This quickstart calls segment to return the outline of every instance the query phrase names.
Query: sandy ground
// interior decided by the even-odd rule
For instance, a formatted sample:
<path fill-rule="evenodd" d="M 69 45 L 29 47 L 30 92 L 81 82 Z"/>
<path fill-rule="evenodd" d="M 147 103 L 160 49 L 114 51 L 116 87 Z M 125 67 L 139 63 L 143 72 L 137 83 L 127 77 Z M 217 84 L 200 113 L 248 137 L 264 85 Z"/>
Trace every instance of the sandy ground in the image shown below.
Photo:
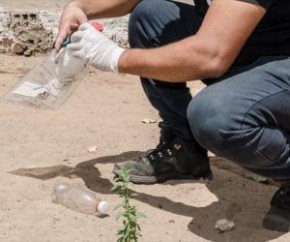
<path fill-rule="evenodd" d="M 116 211 L 110 210 L 107 217 L 101 218 L 74 212 L 51 202 L 51 188 L 57 181 L 66 181 L 77 186 L 86 186 L 97 193 L 97 196 L 107 199 L 113 208 L 119 201 L 118 195 L 111 193 L 112 170 L 114 163 L 127 159 L 155 146 L 158 139 L 158 131 L 157 124 L 144 124 L 140 121 L 146 118 L 158 119 L 156 111 L 151 108 L 146 99 L 139 84 L 138 78 L 129 75 L 121 76 L 91 70 L 70 99 L 58 111 L 38 110 L 17 105 L 0 104 L 1 155 L 0 174 L 0 241 L 11 242 L 33 242 L 56 241 L 65 242 L 88 241 L 116 241 L 116 234 L 121 225 L 116 219 Z M 201 241 L 236 242 L 289 241 L 290 235 L 264 230 L 261 225 L 262 219 L 269 206 L 269 201 L 276 187 L 262 184 L 249 180 L 239 175 L 244 171 L 217 157 L 213 157 L 214 180 L 210 182 L 196 181 L 173 181 L 155 185 L 134 185 L 135 194 L 131 202 L 148 217 L 140 221 L 143 236 L 141 241 Z M 42 62 L 43 56 L 30 58 L 0 55 L 0 95 L 5 92 L 25 73 L 37 63 Z M 225 218 L 235 221 L 235 230 L 224 233 L 217 232 L 214 228 L 215 221 Z M 202 86 L 198 83 L 191 83 L 193 93 L 197 92 Z M 88 147 L 99 146 L 95 153 L 88 153 Z"/>
<path fill-rule="evenodd" d="M 129 75 L 121 76 L 91 70 L 72 96 L 59 110 L 53 111 L 33 109 L 18 105 L 0 104 L 0 148 L 0 242 L 75 242 L 116 241 L 117 231 L 122 226 L 116 219 L 117 212 L 110 209 L 108 216 L 101 218 L 75 212 L 53 203 L 51 197 L 52 186 L 59 181 L 64 181 L 80 187 L 85 186 L 96 192 L 97 196 L 106 199 L 113 207 L 120 202 L 118 195 L 111 193 L 112 169 L 114 164 L 135 156 L 146 150 L 155 146 L 158 140 L 158 131 L 157 124 L 144 124 L 140 121 L 146 118 L 158 119 L 158 115 L 148 103 L 139 84 L 138 78 Z M 132 188 L 135 192 L 131 202 L 136 205 L 138 210 L 146 214 L 147 218 L 140 221 L 143 236 L 139 241 L 196 242 L 206 241 L 227 242 L 257 242 L 270 241 L 283 242 L 290 241 L 290 234 L 269 231 L 262 228 L 262 219 L 269 206 L 269 202 L 277 187 L 258 183 L 245 178 L 246 172 L 229 162 L 218 157 L 211 158 L 214 180 L 209 182 L 199 181 L 172 181 L 155 185 L 136 185 Z M 28 58 L 4 55 L 0 55 L 0 95 L 5 93 L 23 75 L 36 64 L 43 60 L 43 55 Z M 21 9 L 38 9 L 59 10 L 65 1 L 40 1 L 24 0 Z M 216 220 L 227 218 L 235 222 L 235 230 L 220 234 L 214 227 Z M 19 8 L 19 0 L 0 0 L 0 9 Z M 190 83 L 194 94 L 203 87 L 201 83 Z M 93 146 L 99 147 L 95 153 L 89 153 L 87 149 Z"/>

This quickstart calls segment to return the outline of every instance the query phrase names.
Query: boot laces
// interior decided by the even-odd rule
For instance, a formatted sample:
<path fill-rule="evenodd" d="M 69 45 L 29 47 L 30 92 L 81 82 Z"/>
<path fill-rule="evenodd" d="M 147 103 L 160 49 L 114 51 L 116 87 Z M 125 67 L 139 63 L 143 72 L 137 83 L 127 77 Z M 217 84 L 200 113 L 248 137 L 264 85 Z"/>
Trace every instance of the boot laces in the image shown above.
<path fill-rule="evenodd" d="M 173 156 L 173 152 L 171 148 L 167 145 L 163 144 L 165 145 L 160 146 L 159 148 L 148 150 L 143 158 L 148 159 L 150 161 L 157 161 L 166 157 L 170 157 Z"/>

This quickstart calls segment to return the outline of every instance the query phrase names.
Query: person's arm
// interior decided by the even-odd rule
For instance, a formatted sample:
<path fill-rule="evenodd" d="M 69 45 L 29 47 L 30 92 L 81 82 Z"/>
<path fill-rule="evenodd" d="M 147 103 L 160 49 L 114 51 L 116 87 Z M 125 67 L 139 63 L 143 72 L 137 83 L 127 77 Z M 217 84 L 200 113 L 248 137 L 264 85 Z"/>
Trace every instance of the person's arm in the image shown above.
<path fill-rule="evenodd" d="M 62 43 L 66 37 L 76 31 L 80 25 L 86 22 L 90 19 L 103 18 L 122 16 L 128 14 L 132 9 L 140 0 L 71 0 L 65 7 L 62 13 L 60 21 L 58 33 L 55 45 L 56 50 L 58 51 Z"/>
<path fill-rule="evenodd" d="M 211 5 L 207 13 L 200 29 L 196 35 L 166 46 L 152 49 L 130 49 L 123 52 L 118 63 L 118 71 L 121 73 L 126 73 L 172 82 L 180 82 L 220 76 L 226 72 L 235 60 L 246 41 L 267 11 L 263 7 L 249 3 L 232 0 L 214 0 Z"/>
<path fill-rule="evenodd" d="M 90 19 L 101 18 L 105 18 L 122 16 L 128 14 L 137 3 L 141 1 L 142 0 L 72 0 L 74 1 L 70 1 L 75 4 L 84 11 L 84 12 L 88 17 Z"/>

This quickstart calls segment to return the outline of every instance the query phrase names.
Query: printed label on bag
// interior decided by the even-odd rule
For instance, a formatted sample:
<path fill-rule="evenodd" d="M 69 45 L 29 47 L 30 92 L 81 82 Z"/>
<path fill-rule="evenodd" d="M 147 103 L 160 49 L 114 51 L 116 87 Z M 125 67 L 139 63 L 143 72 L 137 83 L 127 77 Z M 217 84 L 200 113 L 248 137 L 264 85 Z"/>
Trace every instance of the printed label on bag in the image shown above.
<path fill-rule="evenodd" d="M 45 96 L 47 97 L 51 95 L 56 97 L 59 93 L 62 90 L 58 80 L 57 79 L 53 79 L 52 81 L 47 84 L 43 85 L 27 82 L 25 82 L 13 91 L 12 93 L 15 94 L 28 97 L 37 97 L 38 95 Z"/>
<path fill-rule="evenodd" d="M 11 93 L 16 94 L 29 97 L 35 97 L 42 92 L 41 88 L 42 90 L 43 85 L 38 85 L 33 83 L 27 82 L 25 82 L 17 88 Z"/>

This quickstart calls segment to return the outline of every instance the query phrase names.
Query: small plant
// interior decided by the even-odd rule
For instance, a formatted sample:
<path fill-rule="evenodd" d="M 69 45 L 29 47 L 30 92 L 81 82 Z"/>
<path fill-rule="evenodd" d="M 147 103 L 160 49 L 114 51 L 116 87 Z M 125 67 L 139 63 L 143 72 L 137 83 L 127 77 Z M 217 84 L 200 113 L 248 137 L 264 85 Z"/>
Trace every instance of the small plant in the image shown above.
<path fill-rule="evenodd" d="M 120 196 L 122 199 L 122 203 L 116 206 L 114 210 L 116 210 L 122 207 L 123 211 L 119 212 L 117 216 L 117 220 L 122 219 L 123 228 L 118 231 L 118 242 L 133 242 L 131 241 L 137 242 L 139 237 L 141 237 L 141 229 L 138 223 L 138 219 L 145 216 L 144 214 L 137 211 L 136 207 L 130 204 L 130 199 L 131 193 L 129 188 L 133 185 L 130 181 L 129 176 L 129 171 L 122 167 L 117 172 L 118 176 L 113 179 L 113 186 L 112 191 L 119 190 Z"/>

